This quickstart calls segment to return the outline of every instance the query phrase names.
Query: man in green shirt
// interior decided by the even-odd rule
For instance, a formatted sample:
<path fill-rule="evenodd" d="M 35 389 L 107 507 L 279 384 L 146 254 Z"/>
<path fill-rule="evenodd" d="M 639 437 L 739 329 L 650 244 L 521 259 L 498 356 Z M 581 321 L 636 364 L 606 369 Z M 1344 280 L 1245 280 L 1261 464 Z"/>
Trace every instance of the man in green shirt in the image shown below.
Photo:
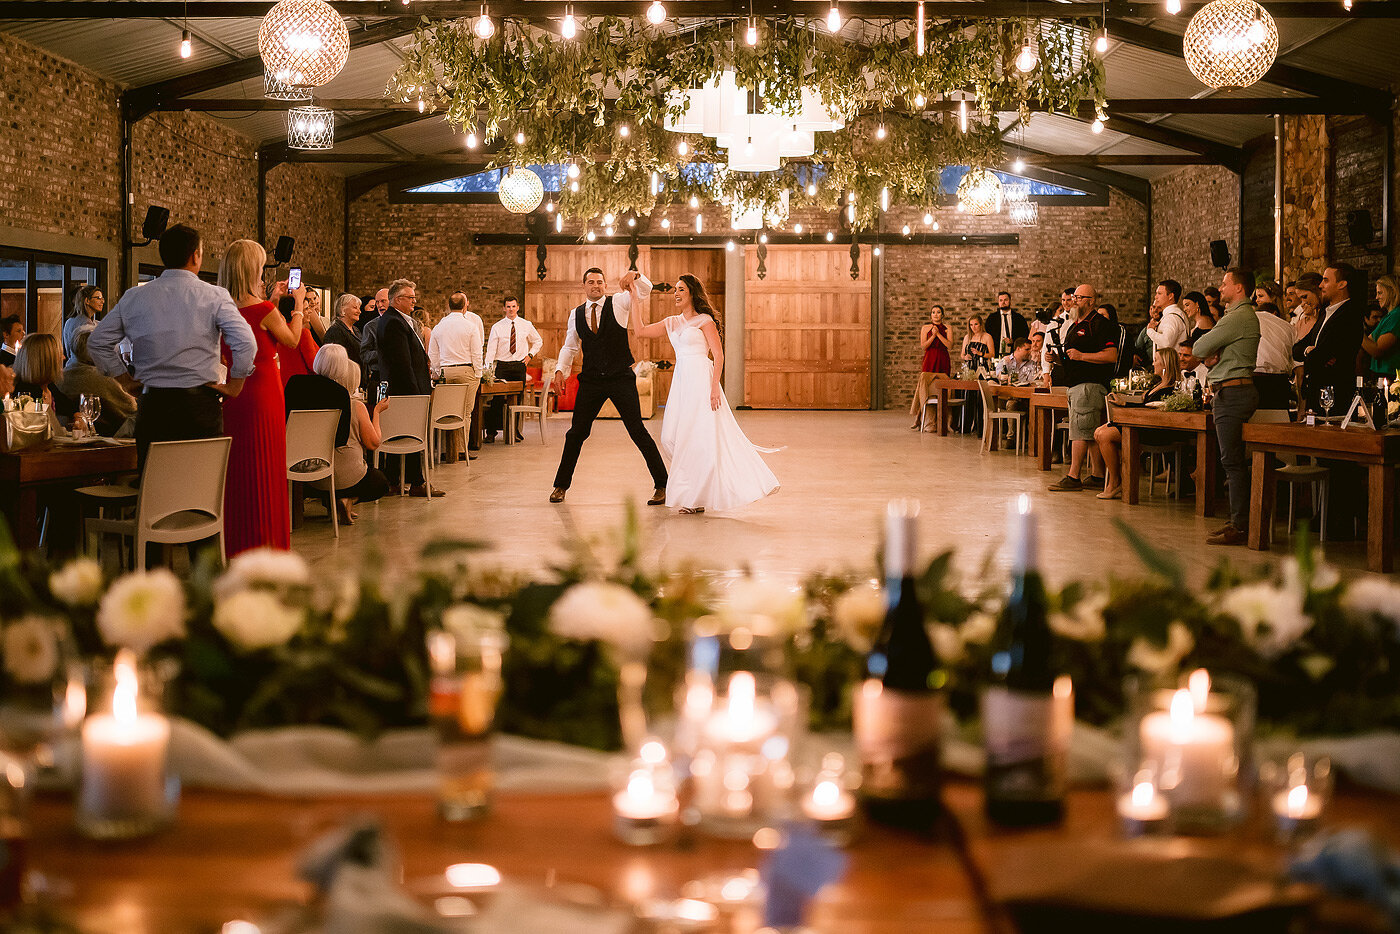
<path fill-rule="evenodd" d="M 1249 462 L 1242 436 L 1242 427 L 1255 413 L 1260 399 L 1253 380 L 1261 331 L 1256 312 L 1248 297 L 1253 278 L 1247 271 L 1235 266 L 1224 273 L 1220 288 L 1221 300 L 1227 310 L 1215 326 L 1198 338 L 1192 350 L 1192 355 L 1206 362 L 1213 397 L 1212 413 L 1218 439 L 1221 462 L 1227 477 L 1230 512 L 1230 521 L 1207 539 L 1208 544 L 1237 545 L 1246 543 L 1249 510 L 1250 478 Z"/>

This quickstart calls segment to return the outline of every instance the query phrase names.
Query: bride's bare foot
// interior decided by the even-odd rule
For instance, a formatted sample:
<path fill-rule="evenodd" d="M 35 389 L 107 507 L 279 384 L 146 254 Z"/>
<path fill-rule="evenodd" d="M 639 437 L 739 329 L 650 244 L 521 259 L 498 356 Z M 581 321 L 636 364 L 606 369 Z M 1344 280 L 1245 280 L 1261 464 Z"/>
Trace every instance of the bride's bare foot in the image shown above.
<path fill-rule="evenodd" d="M 704 507 L 698 507 L 694 508 L 684 507 L 679 510 L 680 515 L 689 515 L 700 514 L 704 512 Z"/>

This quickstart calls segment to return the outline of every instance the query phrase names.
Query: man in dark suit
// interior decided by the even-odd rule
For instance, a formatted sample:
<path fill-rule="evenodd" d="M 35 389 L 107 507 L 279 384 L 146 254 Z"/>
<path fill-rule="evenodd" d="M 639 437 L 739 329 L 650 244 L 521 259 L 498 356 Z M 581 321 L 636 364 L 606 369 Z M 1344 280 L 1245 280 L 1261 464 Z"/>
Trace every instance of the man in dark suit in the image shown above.
<path fill-rule="evenodd" d="M 24 323 L 21 317 L 17 315 L 12 315 L 4 318 L 0 323 L 0 339 L 3 339 L 3 347 L 0 347 L 0 365 L 13 367 L 19 347 L 25 335 Z"/>
<path fill-rule="evenodd" d="M 1303 363 L 1304 391 L 1306 404 L 1311 411 L 1323 414 L 1340 414 L 1346 411 L 1355 393 L 1356 363 L 1362 339 L 1366 309 L 1364 302 L 1365 286 L 1363 274 L 1347 263 L 1335 263 L 1325 270 L 1320 288 L 1325 306 L 1311 332 L 1294 347 L 1294 359 Z M 1331 386 L 1334 396 L 1334 407 L 1330 413 L 1324 411 L 1320 401 L 1321 389 Z"/>
<path fill-rule="evenodd" d="M 1011 308 L 1011 297 L 1008 291 L 1000 291 L 997 296 L 997 310 L 986 318 L 985 328 L 994 341 L 993 356 L 1005 356 L 1013 350 L 1016 342 L 1023 338 L 1029 338 L 1029 326 L 1025 318 Z"/>
<path fill-rule="evenodd" d="M 370 329 L 374 334 L 380 378 L 388 382 L 391 402 L 394 397 L 432 394 L 432 384 L 428 356 L 417 327 L 411 316 L 416 300 L 416 284 L 406 279 L 394 280 L 388 290 L 389 309 L 381 314 Z M 404 475 L 412 496 L 427 497 L 429 493 L 422 471 L 421 460 L 417 455 L 409 455 L 404 465 Z M 385 474 L 392 479 L 398 476 L 398 465 L 389 464 Z M 442 496 L 443 491 L 433 490 L 431 496 Z"/>

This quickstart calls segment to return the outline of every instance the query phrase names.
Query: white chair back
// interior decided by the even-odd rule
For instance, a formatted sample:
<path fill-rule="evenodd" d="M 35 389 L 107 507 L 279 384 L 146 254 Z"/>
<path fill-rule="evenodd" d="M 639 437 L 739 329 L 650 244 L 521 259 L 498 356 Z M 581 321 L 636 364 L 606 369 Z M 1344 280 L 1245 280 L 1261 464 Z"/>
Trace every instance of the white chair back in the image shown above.
<path fill-rule="evenodd" d="M 294 482 L 325 481 L 315 485 L 329 492 L 327 502 L 335 537 L 338 538 L 338 514 L 335 503 L 334 470 L 336 439 L 341 411 L 334 409 L 294 410 L 289 413 L 287 423 L 286 459 L 289 493 L 295 494 Z M 319 461 L 321 465 L 298 470 L 292 468 L 307 461 L 314 464 Z M 294 511 L 302 505 L 293 501 Z"/>
<path fill-rule="evenodd" d="M 162 521 L 183 512 L 203 514 L 212 519 L 222 520 L 228 457 L 232 440 L 229 436 L 209 439 L 162 442 L 153 442 L 149 448 L 142 476 L 137 511 L 138 528 L 156 529 Z"/>
<path fill-rule="evenodd" d="M 388 453 L 401 453 L 404 448 L 415 451 L 420 449 L 412 446 L 413 442 L 424 445 L 428 437 L 428 429 L 431 395 L 391 396 L 389 406 L 380 414 L 381 432 L 385 444 L 394 446 Z"/>
<path fill-rule="evenodd" d="M 440 430 L 456 430 L 466 427 L 466 405 L 470 386 L 466 384 L 443 383 L 434 388 L 431 401 L 430 420 L 433 428 Z"/>

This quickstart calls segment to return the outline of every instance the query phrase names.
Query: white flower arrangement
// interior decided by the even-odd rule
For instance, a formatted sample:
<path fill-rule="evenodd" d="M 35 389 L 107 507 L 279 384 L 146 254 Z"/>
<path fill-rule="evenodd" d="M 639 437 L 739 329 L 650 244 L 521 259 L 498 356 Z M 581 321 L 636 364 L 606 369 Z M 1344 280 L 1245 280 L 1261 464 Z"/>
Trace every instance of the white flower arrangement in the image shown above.
<path fill-rule="evenodd" d="M 217 599 L 211 623 L 235 648 L 245 652 L 252 652 L 284 645 L 300 630 L 305 617 L 304 610 L 287 607 L 275 594 L 266 590 L 248 589 Z"/>
<path fill-rule="evenodd" d="M 221 598 L 251 588 L 259 588 L 283 591 L 307 587 L 310 582 L 310 570 L 304 558 L 294 552 L 265 548 L 255 548 L 241 553 L 230 561 L 227 569 L 214 584 L 215 597 Z"/>
<path fill-rule="evenodd" d="M 67 605 L 73 607 L 91 606 L 97 604 L 102 594 L 104 579 L 102 568 L 97 562 L 89 558 L 77 558 L 64 565 L 61 569 L 50 574 L 49 587 L 54 596 Z"/>
<path fill-rule="evenodd" d="M 3 663 L 6 674 L 19 684 L 36 685 L 51 681 L 55 676 L 60 662 L 59 629 L 55 622 L 38 616 L 29 615 L 5 626 L 0 641 L 0 646 L 3 650 Z"/>
<path fill-rule="evenodd" d="M 732 582 L 717 598 L 717 619 L 726 627 L 741 625 L 753 626 L 756 618 L 764 621 L 772 628 L 764 634 L 785 637 L 803 630 L 807 623 L 806 606 L 803 589 L 799 586 L 789 585 L 768 577 L 747 576 Z"/>
<path fill-rule="evenodd" d="M 168 569 L 161 569 L 131 573 L 115 581 L 100 602 L 96 621 L 100 635 L 111 646 L 129 648 L 141 654 L 165 640 L 183 637 L 186 632 L 185 622 L 186 604 L 184 590 L 178 578 Z"/>
<path fill-rule="evenodd" d="M 884 596 L 879 585 L 872 582 L 854 586 L 840 594 L 833 603 L 832 615 L 839 638 L 856 650 L 864 653 L 869 651 L 883 623 L 886 610 Z"/>
<path fill-rule="evenodd" d="M 598 640 L 614 648 L 626 658 L 645 658 L 655 642 L 655 623 L 651 609 L 634 591 L 617 584 L 602 582 L 585 582 L 570 587 L 551 607 L 549 615 L 550 628 L 558 637 L 582 641 Z"/>
<path fill-rule="evenodd" d="M 1277 657 L 1298 641 L 1312 625 L 1312 620 L 1303 610 L 1303 591 L 1297 587 L 1287 586 L 1279 587 L 1267 582 L 1260 582 L 1236 587 L 1224 593 L 1218 605 L 1219 611 L 1231 617 L 1240 624 L 1245 641 L 1267 658 Z"/>
<path fill-rule="evenodd" d="M 1168 627 L 1166 644 L 1159 647 L 1143 637 L 1135 638 L 1130 646 L 1126 661 L 1130 666 L 1151 674 L 1159 674 L 1177 669 L 1182 659 L 1195 648 L 1195 640 L 1187 627 L 1179 621 L 1174 621 Z"/>
<path fill-rule="evenodd" d="M 1065 638 L 1083 642 L 1101 642 L 1107 633 L 1104 612 L 1109 602 L 1108 593 L 1101 591 L 1094 591 L 1086 595 L 1076 602 L 1069 612 L 1054 612 L 1049 616 L 1048 625 L 1055 634 Z"/>
<path fill-rule="evenodd" d="M 1400 584 L 1378 575 L 1366 575 L 1357 578 L 1348 586 L 1342 598 L 1342 606 L 1350 612 L 1379 617 L 1393 623 L 1400 631 Z"/>
<path fill-rule="evenodd" d="M 441 619 L 443 628 L 452 635 L 459 645 L 478 643 L 484 638 L 497 638 L 504 634 L 504 615 L 470 603 L 461 603 L 449 607 L 442 612 Z"/>

